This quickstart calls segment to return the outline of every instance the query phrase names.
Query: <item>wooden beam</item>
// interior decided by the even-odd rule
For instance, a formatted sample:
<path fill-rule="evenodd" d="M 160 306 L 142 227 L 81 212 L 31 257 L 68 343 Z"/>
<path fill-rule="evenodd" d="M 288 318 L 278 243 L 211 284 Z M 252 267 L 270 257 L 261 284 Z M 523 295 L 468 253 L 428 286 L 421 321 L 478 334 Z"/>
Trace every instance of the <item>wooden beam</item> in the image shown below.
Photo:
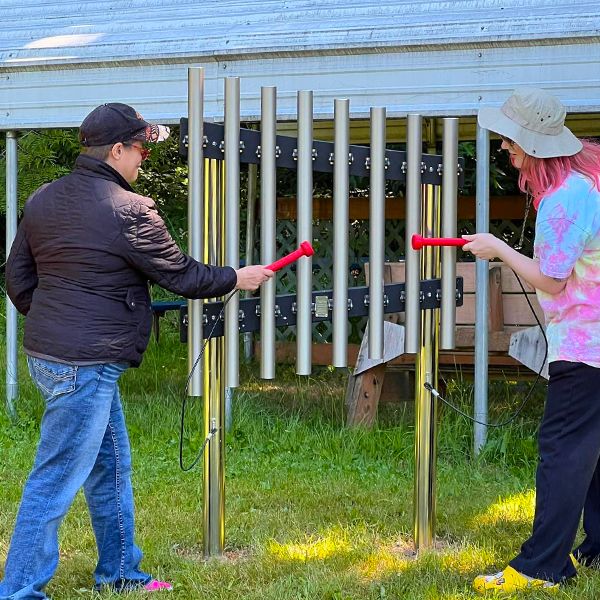
<path fill-rule="evenodd" d="M 474 360 L 474 352 L 470 350 L 458 350 L 440 351 L 440 365 L 447 365 L 472 365 Z M 324 343 L 312 344 L 312 364 L 317 365 L 328 366 L 332 364 L 332 344 Z M 295 363 L 297 351 L 295 342 L 276 342 L 276 361 L 280 363 L 291 364 Z M 521 366 L 514 358 L 508 356 L 503 352 L 494 352 L 490 350 L 489 355 L 489 365 Z M 414 365 L 414 355 L 404 354 L 386 363 L 390 365 Z M 355 364 L 359 350 L 359 344 L 348 344 L 348 364 Z M 255 349 L 256 356 L 260 354 L 260 343 L 256 342 Z"/>
<path fill-rule="evenodd" d="M 525 195 L 515 196 L 491 196 L 490 201 L 490 220 L 510 219 L 519 220 L 523 219 L 525 204 Z M 350 197 L 349 202 L 349 220 L 369 220 L 369 196 L 363 197 Z M 276 212 L 278 220 L 297 220 L 297 205 L 295 197 L 278 197 L 277 202 L 277 208 Z M 313 215 L 315 219 L 331 220 L 333 216 L 333 201 L 331 197 L 314 197 L 313 202 Z M 401 197 L 391 197 L 386 199 L 386 219 L 405 220 L 405 199 Z M 459 196 L 457 210 L 459 219 L 471 220 L 475 218 L 475 196 Z"/>

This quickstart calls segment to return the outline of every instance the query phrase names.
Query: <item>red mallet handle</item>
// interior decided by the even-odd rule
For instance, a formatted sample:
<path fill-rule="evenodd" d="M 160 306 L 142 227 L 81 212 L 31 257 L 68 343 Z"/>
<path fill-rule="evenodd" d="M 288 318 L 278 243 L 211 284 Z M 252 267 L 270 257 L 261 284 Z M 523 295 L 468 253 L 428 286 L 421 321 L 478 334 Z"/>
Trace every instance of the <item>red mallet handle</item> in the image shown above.
<path fill-rule="evenodd" d="M 283 257 L 271 264 L 266 266 L 266 268 L 272 271 L 278 271 L 303 256 L 310 256 L 314 254 L 314 250 L 308 241 L 303 241 L 300 245 L 298 249 Z"/>
<path fill-rule="evenodd" d="M 425 238 L 418 234 L 414 234 L 411 239 L 411 245 L 414 250 L 419 250 L 425 246 L 462 246 L 468 242 L 468 240 L 461 238 Z"/>

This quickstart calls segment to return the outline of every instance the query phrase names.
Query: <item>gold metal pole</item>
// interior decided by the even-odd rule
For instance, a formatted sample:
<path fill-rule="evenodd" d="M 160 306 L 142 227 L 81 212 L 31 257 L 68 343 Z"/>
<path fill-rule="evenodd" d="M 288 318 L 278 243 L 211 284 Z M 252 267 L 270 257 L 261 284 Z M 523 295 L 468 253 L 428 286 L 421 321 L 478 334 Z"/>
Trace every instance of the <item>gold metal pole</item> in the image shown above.
<path fill-rule="evenodd" d="M 438 371 L 439 327 L 439 309 L 428 309 L 422 311 L 420 349 L 416 356 L 415 377 L 415 403 L 416 411 L 414 514 L 414 542 L 416 551 L 431 547 L 435 539 L 436 505 L 436 446 L 437 424 L 437 401 L 424 386 L 425 381 L 437 389 Z M 427 184 L 423 189 L 424 202 L 422 216 L 422 234 L 427 237 L 439 237 L 440 209 L 440 188 Z M 421 280 L 441 277 L 440 249 L 436 247 L 424 247 L 421 256 Z"/>
<path fill-rule="evenodd" d="M 225 396 L 224 343 L 223 337 L 211 339 L 206 346 L 203 361 L 204 437 L 209 439 L 204 452 L 203 493 L 204 556 L 208 558 L 222 555 L 224 546 L 224 508 L 225 504 L 224 463 L 225 448 L 224 443 Z M 223 265 L 225 256 L 224 215 L 225 198 L 224 189 L 224 166 L 217 164 L 223 161 L 207 160 L 205 164 L 205 232 L 204 261 L 210 264 Z"/>

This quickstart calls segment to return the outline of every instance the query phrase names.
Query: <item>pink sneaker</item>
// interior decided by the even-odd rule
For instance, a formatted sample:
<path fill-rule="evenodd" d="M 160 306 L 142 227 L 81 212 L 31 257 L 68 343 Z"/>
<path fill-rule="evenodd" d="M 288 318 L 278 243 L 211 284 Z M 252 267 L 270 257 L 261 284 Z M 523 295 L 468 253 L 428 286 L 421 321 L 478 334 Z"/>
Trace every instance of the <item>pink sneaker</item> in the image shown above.
<path fill-rule="evenodd" d="M 144 590 L 149 592 L 164 591 L 172 591 L 173 587 L 171 583 L 160 581 L 154 579 L 144 586 Z"/>

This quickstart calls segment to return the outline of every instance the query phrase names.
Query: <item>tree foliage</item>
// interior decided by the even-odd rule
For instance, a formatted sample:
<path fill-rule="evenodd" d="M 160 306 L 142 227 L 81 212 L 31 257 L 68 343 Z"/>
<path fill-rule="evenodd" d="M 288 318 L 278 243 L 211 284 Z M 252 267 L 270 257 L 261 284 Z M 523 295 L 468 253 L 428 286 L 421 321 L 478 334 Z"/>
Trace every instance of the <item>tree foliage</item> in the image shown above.
<path fill-rule="evenodd" d="M 173 127 L 169 139 L 163 142 L 152 146 L 149 158 L 144 162 L 137 181 L 134 185 L 136 191 L 141 194 L 152 198 L 157 204 L 160 212 L 175 239 L 184 248 L 187 244 L 187 224 L 188 172 L 187 163 L 179 154 L 179 127 Z"/>
<path fill-rule="evenodd" d="M 79 145 L 77 137 L 77 131 L 73 129 L 56 129 L 40 131 L 32 130 L 18 136 L 18 168 L 17 191 L 20 211 L 27 198 L 42 184 L 52 181 L 69 173 L 79 152 Z M 0 176 L 0 212 L 4 215 L 6 208 L 6 177 Z M 3 175 L 6 171 L 6 140 L 2 138 L 0 150 L 0 171 Z"/>
<path fill-rule="evenodd" d="M 490 148 L 490 162 L 489 169 L 491 194 L 496 195 L 515 195 L 520 193 L 518 187 L 516 170 L 511 166 L 507 152 L 500 150 L 500 141 L 492 140 Z M 461 192 L 467 196 L 473 196 L 476 192 L 476 145 L 473 141 L 460 142 L 458 155 L 464 159 L 464 182 Z"/>
<path fill-rule="evenodd" d="M 143 163 L 139 178 L 134 187 L 139 193 L 154 198 L 172 234 L 184 248 L 186 244 L 187 163 L 178 155 L 179 128 L 174 128 L 171 137 L 166 142 L 158 144 L 153 148 L 149 159 Z M 80 146 L 76 129 L 32 130 L 18 136 L 18 158 L 17 193 L 20 214 L 28 197 L 41 185 L 55 180 L 71 172 L 80 151 Z M 6 215 L 6 137 L 1 137 L 0 142 L 0 215 Z M 4 232 L 5 218 L 0 220 L 0 233 Z M 1 257 L 4 263 L 4 244 L 2 244 Z"/>

